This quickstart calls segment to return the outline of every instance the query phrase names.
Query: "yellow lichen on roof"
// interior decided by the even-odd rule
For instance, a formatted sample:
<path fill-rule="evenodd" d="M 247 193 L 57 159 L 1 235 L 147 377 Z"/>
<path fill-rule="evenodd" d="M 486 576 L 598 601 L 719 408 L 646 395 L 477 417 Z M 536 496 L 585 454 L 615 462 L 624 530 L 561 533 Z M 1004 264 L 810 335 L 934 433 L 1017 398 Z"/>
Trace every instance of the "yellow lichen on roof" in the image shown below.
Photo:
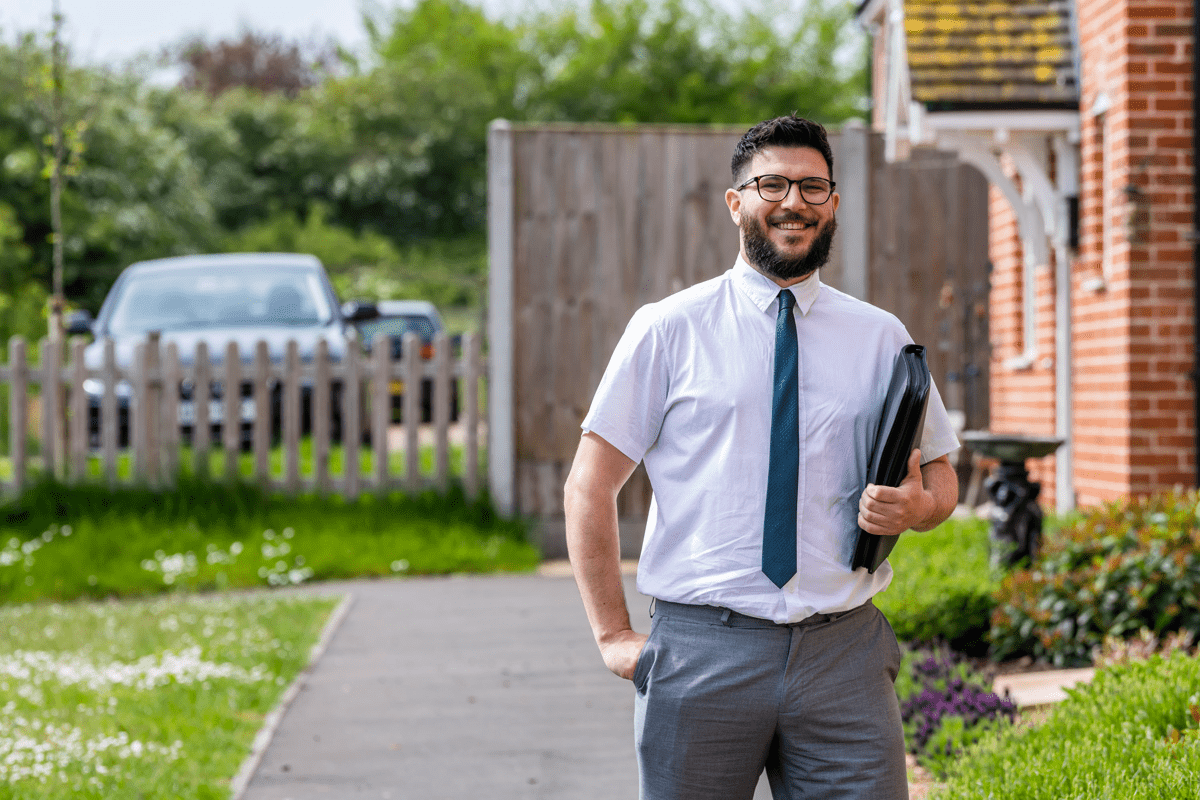
<path fill-rule="evenodd" d="M 1007 2 L 928 0 L 904 0 L 904 26 L 913 99 L 930 104 L 961 104 L 982 105 L 1007 103 L 1072 105 L 1078 101 L 1069 0 L 1014 0 Z"/>

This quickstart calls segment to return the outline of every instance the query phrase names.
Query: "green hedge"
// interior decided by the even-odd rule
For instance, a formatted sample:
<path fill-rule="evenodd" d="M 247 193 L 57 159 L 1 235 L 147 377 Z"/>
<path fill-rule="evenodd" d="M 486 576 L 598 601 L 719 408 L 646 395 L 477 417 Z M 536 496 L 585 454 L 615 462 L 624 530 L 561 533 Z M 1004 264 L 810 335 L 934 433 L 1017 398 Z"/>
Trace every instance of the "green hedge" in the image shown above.
<path fill-rule="evenodd" d="M 906 642 L 944 641 L 960 652 L 981 655 L 987 651 L 986 637 L 993 604 L 992 593 L 998 585 L 991 573 L 988 556 L 987 521 L 980 519 L 951 519 L 932 531 L 903 533 L 889 559 L 895 575 L 888 589 L 876 596 L 875 603 L 887 617 L 899 639 Z"/>
<path fill-rule="evenodd" d="M 997 660 L 1026 654 L 1059 665 L 1088 664 L 1106 637 L 1131 638 L 1144 628 L 1158 635 L 1181 630 L 1200 631 L 1200 495 L 1195 490 L 1165 493 L 1111 504 L 1083 513 L 1078 520 L 1046 537 L 1043 550 L 1034 568 L 1009 574 L 1001 585 L 991 623 L 992 656 Z"/>
<path fill-rule="evenodd" d="M 944 800 L 1098 800 L 1106 797 L 1124 800 L 1196 800 L 1200 792 L 1200 661 L 1179 652 L 1166 659 L 1159 656 L 1098 672 L 1093 683 L 1070 690 L 1070 697 L 1052 711 L 1048 719 L 1035 727 L 1014 727 L 981 741 L 950 767 L 946 788 L 934 796 Z"/>

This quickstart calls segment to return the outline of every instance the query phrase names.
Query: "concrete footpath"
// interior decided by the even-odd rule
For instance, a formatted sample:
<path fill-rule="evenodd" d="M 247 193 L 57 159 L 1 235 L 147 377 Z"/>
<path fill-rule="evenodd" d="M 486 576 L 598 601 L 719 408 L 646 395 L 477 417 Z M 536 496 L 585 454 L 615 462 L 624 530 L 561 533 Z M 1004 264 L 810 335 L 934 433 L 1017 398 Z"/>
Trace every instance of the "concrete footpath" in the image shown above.
<path fill-rule="evenodd" d="M 244 800 L 370 797 L 421 800 L 552 798 L 563 800 L 594 800 L 637 797 L 637 773 L 632 741 L 632 687 L 604 670 L 572 578 L 530 575 L 362 581 L 316 585 L 310 591 L 351 595 L 352 604 L 287 710 L 240 797 Z M 637 594 L 629 577 L 626 586 L 636 630 L 649 630 L 648 600 Z"/>
<path fill-rule="evenodd" d="M 294 686 L 289 702 L 272 718 L 234 785 L 234 800 L 307 800 L 311 798 L 378 798 L 398 800 L 513 800 L 520 798 L 595 800 L 637 797 L 637 771 L 632 739 L 633 690 L 605 669 L 595 647 L 570 569 L 560 567 L 537 574 L 334 582 L 297 589 L 350 598 L 316 662 Z M 1090 670 L 1013 676 L 1001 680 L 1021 706 L 1061 700 L 1061 687 L 1091 678 Z M 649 599 L 636 593 L 632 576 L 625 577 L 626 593 L 635 630 L 649 631 Z M 763 777 L 753 800 L 771 798 Z"/>

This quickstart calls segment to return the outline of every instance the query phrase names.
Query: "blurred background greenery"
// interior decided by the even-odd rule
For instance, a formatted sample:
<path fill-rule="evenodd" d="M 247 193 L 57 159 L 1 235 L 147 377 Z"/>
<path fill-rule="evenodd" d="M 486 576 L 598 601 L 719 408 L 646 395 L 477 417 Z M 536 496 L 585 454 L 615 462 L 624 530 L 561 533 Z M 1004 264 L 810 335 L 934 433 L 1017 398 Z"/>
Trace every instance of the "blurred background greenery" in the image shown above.
<path fill-rule="evenodd" d="M 748 123 L 794 110 L 832 125 L 866 110 L 866 37 L 851 21 L 854 4 L 837 0 L 752 0 L 735 13 L 703 0 L 600 0 L 494 15 L 465 0 L 419 0 L 363 12 L 368 48 L 353 55 L 333 42 L 300 42 L 247 30 L 231 40 L 188 39 L 165 49 L 156 65 L 144 61 L 110 67 L 82 64 L 66 53 L 62 95 L 62 127 L 67 153 L 63 198 L 64 287 L 68 305 L 95 311 L 120 269 L 139 259 L 199 252 L 254 250 L 313 252 L 327 265 L 342 299 L 418 297 L 441 307 L 452 333 L 479 329 L 486 281 L 486 129 L 493 119 L 625 123 Z M 49 173 L 53 138 L 51 32 L 0 30 L 0 343 L 17 332 L 35 340 L 46 334 L 45 311 L 52 273 Z M 174 66 L 175 84 L 150 79 L 151 67 Z"/>

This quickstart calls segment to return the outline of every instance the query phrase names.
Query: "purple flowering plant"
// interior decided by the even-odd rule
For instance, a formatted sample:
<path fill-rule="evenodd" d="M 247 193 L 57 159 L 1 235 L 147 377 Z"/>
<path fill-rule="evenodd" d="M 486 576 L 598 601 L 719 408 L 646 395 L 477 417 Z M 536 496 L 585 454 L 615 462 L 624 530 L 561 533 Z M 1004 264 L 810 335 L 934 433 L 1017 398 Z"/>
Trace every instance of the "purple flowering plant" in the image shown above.
<path fill-rule="evenodd" d="M 896 683 L 907 746 L 921 764 L 939 776 L 944 775 L 948 764 L 968 746 L 994 730 L 1009 724 L 1015 719 L 1017 707 L 1009 698 L 999 696 L 990 690 L 991 678 L 971 666 L 970 662 L 943 644 L 919 646 L 909 652 Z"/>

